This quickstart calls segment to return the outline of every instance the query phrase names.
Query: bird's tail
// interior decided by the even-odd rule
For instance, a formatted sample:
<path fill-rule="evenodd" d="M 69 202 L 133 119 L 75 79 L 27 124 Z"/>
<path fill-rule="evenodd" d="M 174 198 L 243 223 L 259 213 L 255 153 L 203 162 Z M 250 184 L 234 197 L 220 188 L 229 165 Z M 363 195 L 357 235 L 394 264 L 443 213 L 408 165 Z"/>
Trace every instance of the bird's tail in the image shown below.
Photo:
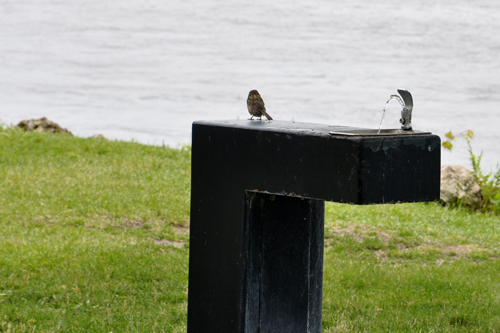
<path fill-rule="evenodd" d="M 268 120 L 273 120 L 273 118 L 266 112 L 264 112 L 264 114 Z"/>

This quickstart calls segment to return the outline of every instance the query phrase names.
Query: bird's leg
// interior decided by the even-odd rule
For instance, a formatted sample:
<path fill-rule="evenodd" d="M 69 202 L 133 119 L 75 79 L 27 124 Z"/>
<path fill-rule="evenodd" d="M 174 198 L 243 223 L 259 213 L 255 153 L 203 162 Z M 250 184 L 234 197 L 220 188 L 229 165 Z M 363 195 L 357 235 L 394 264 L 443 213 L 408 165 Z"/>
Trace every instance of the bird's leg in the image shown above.
<path fill-rule="evenodd" d="M 253 120 L 253 116 L 254 118 L 253 114 L 250 119 L 249 117 L 249 120 Z"/>

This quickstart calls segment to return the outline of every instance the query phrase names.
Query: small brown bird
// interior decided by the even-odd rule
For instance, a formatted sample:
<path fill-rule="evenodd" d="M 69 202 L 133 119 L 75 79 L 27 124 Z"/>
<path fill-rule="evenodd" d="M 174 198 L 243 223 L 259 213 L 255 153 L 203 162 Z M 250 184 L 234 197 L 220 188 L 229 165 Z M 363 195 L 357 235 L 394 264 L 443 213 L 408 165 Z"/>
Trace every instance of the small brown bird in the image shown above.
<path fill-rule="evenodd" d="M 253 116 L 249 119 L 253 121 L 253 117 L 259 117 L 259 120 L 261 120 L 261 117 L 265 115 L 268 120 L 273 120 L 273 119 L 266 111 L 265 105 L 263 100 L 261 96 L 257 90 L 253 90 L 249 92 L 249 93 L 247 101 L 247 106 L 249 113 Z"/>

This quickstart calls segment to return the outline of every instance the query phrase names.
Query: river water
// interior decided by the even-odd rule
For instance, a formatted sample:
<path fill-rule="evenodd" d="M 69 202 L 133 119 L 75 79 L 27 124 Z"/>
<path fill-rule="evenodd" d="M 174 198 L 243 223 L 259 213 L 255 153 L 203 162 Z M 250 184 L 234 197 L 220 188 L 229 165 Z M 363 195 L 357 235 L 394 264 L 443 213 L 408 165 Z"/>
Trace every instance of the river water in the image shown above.
<path fill-rule="evenodd" d="M 174 147 L 190 142 L 191 124 L 195 120 L 247 118 L 246 99 L 249 90 L 258 88 L 273 119 L 378 128 L 385 103 L 398 88 L 408 89 L 414 97 L 413 124 L 416 130 L 429 130 L 441 136 L 451 130 L 456 133 L 469 129 L 476 133 L 472 143 L 475 153 L 483 152 L 483 168 L 489 172 L 500 160 L 500 2 L 496 0 L 424 0 L 403 2 L 394 0 L 377 1 L 363 0 L 341 1 L 317 0 L 298 1 L 282 0 L 269 1 L 175 0 L 0 0 L 0 121 L 13 125 L 21 120 L 45 116 L 83 138 L 100 132 L 111 139 L 134 140 L 148 144 L 166 144 Z M 442 164 L 470 165 L 465 141 L 460 140 L 452 152 L 443 151 Z M 399 128 L 400 105 L 391 102 L 382 128 Z"/>

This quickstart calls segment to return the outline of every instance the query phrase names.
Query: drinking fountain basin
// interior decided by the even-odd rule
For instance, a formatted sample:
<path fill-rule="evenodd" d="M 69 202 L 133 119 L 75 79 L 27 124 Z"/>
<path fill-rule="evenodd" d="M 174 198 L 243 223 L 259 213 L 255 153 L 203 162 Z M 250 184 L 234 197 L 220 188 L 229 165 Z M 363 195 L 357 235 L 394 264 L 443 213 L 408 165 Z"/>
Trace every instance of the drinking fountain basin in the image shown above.
<path fill-rule="evenodd" d="M 393 136 L 406 136 L 423 135 L 427 135 L 431 134 L 431 132 L 411 130 L 391 129 L 380 129 L 382 130 L 374 129 L 345 129 L 347 130 L 334 131 L 330 131 L 329 134 L 333 136 Z"/>

